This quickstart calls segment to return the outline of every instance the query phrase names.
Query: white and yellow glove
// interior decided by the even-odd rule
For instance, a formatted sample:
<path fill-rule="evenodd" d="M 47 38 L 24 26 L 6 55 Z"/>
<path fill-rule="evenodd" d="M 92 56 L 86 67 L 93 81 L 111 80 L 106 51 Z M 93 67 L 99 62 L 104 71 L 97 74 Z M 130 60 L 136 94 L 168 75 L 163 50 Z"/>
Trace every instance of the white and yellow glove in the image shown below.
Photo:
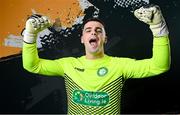
<path fill-rule="evenodd" d="M 159 37 L 162 36 L 167 36 L 169 33 L 166 23 L 162 14 L 159 6 L 155 5 L 148 5 L 150 6 L 142 7 L 140 8 L 135 10 L 134 13 L 135 17 L 136 17 L 141 21 L 149 25 L 150 30 L 151 29 L 153 36 Z"/>
<path fill-rule="evenodd" d="M 49 21 L 48 17 L 35 14 L 31 15 L 33 16 L 30 16 L 26 22 L 24 34 L 23 41 L 27 43 L 35 43 L 37 38 L 38 33 L 43 30 L 50 26 L 51 26 L 50 19 Z"/>

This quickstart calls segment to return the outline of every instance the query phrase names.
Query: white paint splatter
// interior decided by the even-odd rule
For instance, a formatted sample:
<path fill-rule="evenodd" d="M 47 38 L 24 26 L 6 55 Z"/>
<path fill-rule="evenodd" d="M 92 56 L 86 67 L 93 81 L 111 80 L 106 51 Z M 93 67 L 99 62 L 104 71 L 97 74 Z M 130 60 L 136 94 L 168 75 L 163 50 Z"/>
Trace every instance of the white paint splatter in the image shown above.
<path fill-rule="evenodd" d="M 4 42 L 5 47 L 6 46 L 17 47 L 21 48 L 22 46 L 23 37 L 22 36 L 18 36 L 11 34 L 9 35 L 8 35 Z"/>
<path fill-rule="evenodd" d="M 88 0 L 79 0 L 80 7 L 81 7 L 83 11 L 88 8 L 88 7 L 93 6 Z"/>
<path fill-rule="evenodd" d="M 22 48 L 23 40 L 23 36 L 18 36 L 11 34 L 7 36 L 7 37 L 4 41 L 4 46 L 8 46 L 13 47 Z M 37 44 L 37 48 L 42 48 L 42 47 L 39 37 L 37 39 L 37 43 L 36 41 Z M 39 36 L 39 34 L 37 35 Z"/>
<path fill-rule="evenodd" d="M 144 1 L 149 4 L 149 0 L 141 0 Z"/>

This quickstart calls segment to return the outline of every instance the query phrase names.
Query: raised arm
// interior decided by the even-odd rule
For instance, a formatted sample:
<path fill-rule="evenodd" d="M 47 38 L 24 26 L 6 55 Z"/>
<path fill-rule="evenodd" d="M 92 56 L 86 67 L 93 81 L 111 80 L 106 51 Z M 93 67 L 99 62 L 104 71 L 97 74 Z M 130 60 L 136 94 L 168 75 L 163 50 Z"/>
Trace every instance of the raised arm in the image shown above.
<path fill-rule="evenodd" d="M 49 20 L 46 16 L 36 15 L 32 15 L 26 22 L 25 32 L 23 40 L 24 41 L 23 44 L 22 58 L 23 60 L 23 67 L 28 71 L 34 73 L 46 75 L 50 76 L 63 75 L 63 69 L 61 68 L 61 64 L 59 64 L 59 61 L 52 60 L 48 60 L 39 58 L 37 49 L 36 45 L 36 41 L 38 33 L 43 30 L 50 26 L 51 24 Z"/>
<path fill-rule="evenodd" d="M 165 21 L 163 17 L 160 9 L 159 6 L 155 5 L 149 5 L 149 6 L 138 8 L 140 9 L 135 10 L 134 15 L 141 21 L 149 25 L 150 30 L 152 31 L 153 37 L 153 41 L 152 58 L 148 59 L 140 60 L 134 60 L 128 61 L 125 65 L 124 72 L 126 77 L 127 76 L 129 78 L 140 78 L 144 77 L 153 76 L 160 74 L 169 70 L 171 61 L 170 50 L 170 46 L 168 34 L 169 34 L 167 26 Z"/>

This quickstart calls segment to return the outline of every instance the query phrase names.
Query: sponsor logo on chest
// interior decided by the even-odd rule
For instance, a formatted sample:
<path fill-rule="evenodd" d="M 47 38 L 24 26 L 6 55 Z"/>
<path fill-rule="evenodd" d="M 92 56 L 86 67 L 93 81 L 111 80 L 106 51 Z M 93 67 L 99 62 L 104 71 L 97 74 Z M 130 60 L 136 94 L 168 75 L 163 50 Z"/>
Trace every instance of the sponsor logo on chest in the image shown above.
<path fill-rule="evenodd" d="M 90 91 L 78 90 L 74 90 L 73 92 L 73 96 L 72 98 L 75 103 L 83 105 L 92 106 L 106 106 L 109 102 L 109 97 L 108 93 L 104 92 L 94 92 Z"/>

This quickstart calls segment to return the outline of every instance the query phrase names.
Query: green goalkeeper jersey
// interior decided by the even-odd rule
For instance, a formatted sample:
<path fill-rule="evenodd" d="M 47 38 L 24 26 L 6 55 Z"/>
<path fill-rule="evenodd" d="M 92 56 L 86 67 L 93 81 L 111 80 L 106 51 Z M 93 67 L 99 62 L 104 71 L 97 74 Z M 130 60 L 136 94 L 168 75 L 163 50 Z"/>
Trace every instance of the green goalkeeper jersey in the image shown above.
<path fill-rule="evenodd" d="M 168 70 L 170 65 L 170 57 L 169 40 L 167 36 L 160 38 L 154 38 L 153 43 L 153 54 L 152 58 L 140 60 L 130 59 L 132 58 L 115 57 L 104 55 L 104 57 L 100 59 L 93 60 L 89 60 L 84 56 L 78 58 L 70 57 L 63 58 L 52 60 L 42 59 L 38 57 L 38 52 L 36 48 L 36 44 L 28 44 L 24 43 L 23 48 L 23 64 L 24 68 L 31 72 L 51 76 L 60 76 L 64 77 L 65 81 L 68 103 L 68 114 L 109 114 L 107 113 L 114 114 L 120 114 L 121 91 L 125 80 L 129 78 L 140 78 L 158 75 Z"/>

